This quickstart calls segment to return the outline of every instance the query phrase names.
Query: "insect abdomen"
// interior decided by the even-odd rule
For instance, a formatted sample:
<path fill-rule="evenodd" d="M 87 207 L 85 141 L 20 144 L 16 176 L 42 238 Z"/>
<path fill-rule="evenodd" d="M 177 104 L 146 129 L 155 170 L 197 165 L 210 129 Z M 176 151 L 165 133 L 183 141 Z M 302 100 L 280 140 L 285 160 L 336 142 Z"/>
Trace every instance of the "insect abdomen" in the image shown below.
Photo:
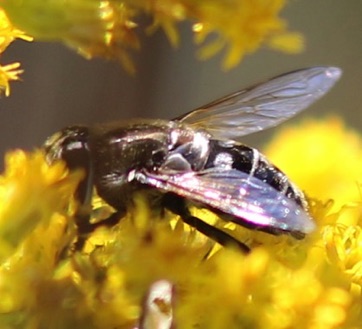
<path fill-rule="evenodd" d="M 296 202 L 300 206 L 304 209 L 308 207 L 303 192 L 296 187 L 283 172 L 271 163 L 257 150 L 242 144 L 237 144 L 232 141 L 228 141 L 210 140 L 210 152 L 208 160 L 205 166 L 205 169 L 217 167 L 221 169 L 223 168 L 233 168 L 251 175 L 252 176 L 259 179 Z"/>

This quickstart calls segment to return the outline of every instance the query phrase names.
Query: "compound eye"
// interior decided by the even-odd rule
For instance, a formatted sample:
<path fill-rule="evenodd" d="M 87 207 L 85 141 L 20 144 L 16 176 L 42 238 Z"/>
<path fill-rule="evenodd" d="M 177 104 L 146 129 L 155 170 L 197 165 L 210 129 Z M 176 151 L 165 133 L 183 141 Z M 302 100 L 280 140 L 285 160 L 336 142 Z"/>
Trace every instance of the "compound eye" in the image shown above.
<path fill-rule="evenodd" d="M 48 163 L 52 163 L 56 160 L 61 159 L 62 148 L 62 144 L 64 136 L 61 132 L 57 132 L 48 138 L 45 143 L 43 147 L 46 155 L 46 159 Z"/>
<path fill-rule="evenodd" d="M 67 164 L 70 169 L 72 169 L 88 167 L 88 163 L 91 161 L 89 151 L 87 146 L 88 145 L 83 142 L 77 141 L 76 142 L 72 142 L 65 145 L 63 145 L 63 147 L 61 151 L 61 157 Z"/>
<path fill-rule="evenodd" d="M 76 192 L 76 199 L 82 204 L 86 204 L 90 202 L 92 190 L 93 175 L 93 171 L 91 153 L 88 146 L 88 138 L 89 134 L 88 127 L 76 126 L 66 128 L 50 137 L 44 144 L 44 148 L 46 155 L 47 162 L 50 164 L 58 160 L 64 160 L 69 170 L 79 169 L 79 168 L 83 169 L 85 175 L 84 179 L 80 182 Z"/>
<path fill-rule="evenodd" d="M 69 154 L 77 153 L 80 150 L 88 150 L 88 128 L 80 126 L 75 126 L 66 128 L 61 131 L 56 133 L 47 139 L 43 147 L 45 151 L 47 160 L 50 164 L 51 163 L 57 160 L 62 159 L 66 161 L 70 158 Z"/>

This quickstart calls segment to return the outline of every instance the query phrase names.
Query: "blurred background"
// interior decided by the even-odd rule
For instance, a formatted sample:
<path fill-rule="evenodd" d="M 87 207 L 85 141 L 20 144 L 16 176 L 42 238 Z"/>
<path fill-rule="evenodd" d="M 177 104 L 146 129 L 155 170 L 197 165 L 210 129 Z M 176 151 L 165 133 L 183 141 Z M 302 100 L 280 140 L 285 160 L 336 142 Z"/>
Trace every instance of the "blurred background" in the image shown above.
<path fill-rule="evenodd" d="M 7 49 L 2 59 L 3 64 L 20 61 L 25 72 L 22 76 L 23 81 L 11 84 L 12 92 L 10 98 L 0 98 L 0 151 L 1 159 L 7 150 L 21 148 L 30 150 L 40 146 L 47 137 L 64 126 L 82 123 L 86 124 L 135 117 L 172 118 L 227 94 L 287 71 L 318 65 L 331 65 L 341 67 L 344 72 L 343 78 L 327 96 L 293 120 L 299 120 L 306 116 L 321 117 L 336 113 L 342 116 L 350 127 L 362 132 L 362 1 L 356 0 L 343 1 L 331 0 L 298 1 L 289 1 L 281 16 L 289 22 L 289 31 L 300 31 L 306 38 L 306 51 L 297 55 L 289 55 L 267 49 L 262 49 L 244 59 L 237 68 L 227 72 L 221 70 L 222 53 L 208 61 L 197 61 L 190 28 L 187 24 L 180 25 L 181 45 L 176 49 L 172 48 L 162 31 L 142 40 L 142 50 L 134 56 L 138 71 L 135 77 L 131 77 L 117 63 L 98 60 L 88 61 L 60 44 L 15 42 Z M 244 142 L 257 147 L 263 144 L 275 129 L 246 137 Z"/>

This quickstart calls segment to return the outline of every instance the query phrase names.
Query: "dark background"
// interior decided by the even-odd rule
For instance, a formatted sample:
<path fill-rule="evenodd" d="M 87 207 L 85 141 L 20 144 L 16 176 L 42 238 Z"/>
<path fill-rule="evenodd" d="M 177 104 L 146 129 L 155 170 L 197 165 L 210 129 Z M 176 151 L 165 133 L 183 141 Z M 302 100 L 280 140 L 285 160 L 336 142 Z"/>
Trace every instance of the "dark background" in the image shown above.
<path fill-rule="evenodd" d="M 278 74 L 299 68 L 317 65 L 332 65 L 341 67 L 344 72 L 343 79 L 330 94 L 293 121 L 298 120 L 304 115 L 320 117 L 332 113 L 339 113 L 346 121 L 348 125 L 358 130 L 362 129 L 362 1 L 356 0 L 343 1 L 337 0 L 316 0 L 312 1 L 291 1 L 281 15 L 289 21 L 289 29 L 302 32 L 307 40 L 305 53 L 297 55 L 289 55 L 265 49 L 246 57 L 237 68 L 225 73 L 221 69 L 222 54 L 208 61 L 201 62 L 195 58 L 196 50 L 192 43 L 192 36 L 186 23 L 181 26 L 181 47 L 172 49 L 162 31 L 150 37 L 144 38 L 141 52 L 134 56 L 139 70 L 134 78 L 130 76 L 117 64 L 100 60 L 88 61 L 60 44 L 15 42 L 5 53 L 1 60 L 3 64 L 16 61 L 20 61 L 25 72 L 22 76 L 23 82 L 11 84 L 12 92 L 10 97 L 0 99 L 0 154 L 2 158 L 7 150 L 15 148 L 32 149 L 41 145 L 47 136 L 67 125 L 115 120 L 132 117 L 172 118 L 224 95 Z M 257 146 L 269 138 L 270 132 L 263 132 L 246 138 L 247 143 Z"/>

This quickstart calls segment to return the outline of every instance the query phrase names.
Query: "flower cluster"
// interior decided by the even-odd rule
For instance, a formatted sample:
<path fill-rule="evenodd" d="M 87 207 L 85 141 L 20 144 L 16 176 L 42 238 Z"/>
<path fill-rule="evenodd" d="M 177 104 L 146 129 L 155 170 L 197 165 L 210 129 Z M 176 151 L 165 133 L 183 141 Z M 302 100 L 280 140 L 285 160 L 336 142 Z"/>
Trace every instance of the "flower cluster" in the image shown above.
<path fill-rule="evenodd" d="M 311 212 L 317 223 L 316 231 L 301 241 L 288 236 L 275 236 L 232 225 L 217 219 L 210 211 L 194 209 L 198 216 L 224 230 L 251 246 L 252 251 L 246 255 L 232 248 L 222 248 L 189 227 L 171 213 L 163 213 L 148 206 L 141 193 L 135 196 L 133 208 L 113 227 L 100 227 L 90 235 L 82 251 L 74 250 L 77 233 L 74 221 L 75 204 L 73 195 L 82 172 L 68 172 L 61 162 L 48 167 L 40 150 L 30 154 L 18 151 L 7 155 L 5 173 L 0 178 L 0 327 L 11 328 L 157 328 L 260 328 L 281 329 L 288 328 L 315 329 L 358 328 L 362 320 L 360 304 L 362 289 L 362 259 L 361 204 L 357 202 L 348 205 L 337 206 L 339 201 L 350 196 L 335 193 L 336 206 L 315 200 L 311 202 Z M 266 150 L 313 196 L 321 184 L 316 178 L 314 184 L 304 185 L 310 178 L 307 170 L 292 174 L 296 163 L 288 164 L 293 157 L 301 168 L 311 168 L 311 175 L 325 165 L 324 161 L 316 161 L 312 169 L 309 163 L 308 148 L 296 149 L 295 145 L 303 146 L 305 136 L 317 136 L 321 133 L 334 137 L 333 148 L 327 143 L 320 142 L 320 156 L 328 158 L 341 157 L 353 168 L 358 170 L 362 156 L 359 149 L 350 149 L 355 153 L 346 154 L 342 145 L 360 143 L 359 137 L 345 129 L 337 119 L 304 123 L 297 127 L 284 129 Z M 99 220 L 113 210 L 95 195 L 93 203 L 93 220 Z M 325 174 L 343 186 L 355 178 L 339 175 L 340 167 L 331 167 Z M 284 158 L 279 154 L 292 145 L 294 149 Z M 329 182 L 320 177 L 327 191 L 333 191 Z"/>
<path fill-rule="evenodd" d="M 32 40 L 21 31 L 13 27 L 9 21 L 5 13 L 0 6 L 0 55 L 2 54 L 12 41 L 17 38 L 23 39 L 28 41 Z M 19 63 L 12 63 L 4 66 L 0 65 L 0 90 L 3 89 L 5 90 L 5 95 L 9 97 L 10 91 L 9 81 L 15 80 L 19 80 L 19 74 L 21 74 L 23 70 L 19 69 L 20 65 Z"/>
<path fill-rule="evenodd" d="M 225 48 L 227 52 L 224 62 L 224 68 L 230 68 L 238 64 L 245 54 L 253 52 L 262 45 L 267 45 L 275 49 L 290 53 L 300 52 L 304 46 L 301 34 L 288 31 L 286 22 L 278 16 L 285 4 L 285 0 L 242 0 L 219 0 L 205 1 L 183 0 L 115 0 L 111 1 L 95 0 L 49 1 L 45 3 L 41 0 L 1 0 L 0 4 L 10 17 L 13 24 L 33 36 L 35 40 L 60 41 L 75 49 L 87 57 L 97 56 L 120 60 L 128 71 L 134 71 L 134 67 L 129 54 L 130 50 L 138 49 L 140 45 L 139 36 L 139 27 L 145 16 L 149 16 L 153 22 L 146 28 L 147 32 L 153 31 L 160 27 L 164 30 L 172 44 L 177 45 L 179 37 L 177 26 L 179 22 L 190 21 L 195 37 L 195 41 L 203 46 L 200 50 L 200 58 L 206 58 Z"/>
<path fill-rule="evenodd" d="M 265 150 L 267 155 L 295 181 L 308 194 L 311 214 L 318 228 L 303 240 L 296 240 L 289 236 L 276 236 L 248 229 L 224 222 L 208 210 L 195 208 L 190 210 L 197 216 L 248 245 L 252 251 L 246 254 L 232 248 L 223 248 L 185 224 L 180 218 L 169 212 L 151 208 L 141 192 L 134 195 L 133 205 L 125 217 L 112 227 L 100 226 L 87 236 L 82 250 L 76 248 L 79 237 L 75 218 L 78 207 L 74 194 L 84 173 L 80 170 L 71 173 L 61 161 L 48 166 L 42 151 L 27 153 L 18 150 L 6 155 L 5 170 L 0 179 L 0 328 L 41 328 L 140 328 L 144 329 L 193 328 L 217 329 L 222 328 L 317 329 L 358 328 L 362 322 L 361 299 L 362 295 L 362 214 L 360 190 L 362 157 L 360 136 L 347 130 L 337 117 L 321 121 L 309 121 L 282 131 Z M 14 25 L 40 40 L 62 41 L 87 57 L 98 56 L 120 60 L 129 71 L 135 70 L 128 51 L 139 48 L 139 22 L 146 13 L 153 20 L 146 30 L 151 32 L 161 26 L 173 45 L 179 43 L 177 23 L 190 20 L 196 43 L 201 45 L 200 56 L 205 59 L 226 47 L 225 68 L 234 67 L 245 54 L 254 51 L 263 44 L 289 52 L 298 52 L 302 46 L 301 36 L 287 31 L 286 23 L 278 16 L 285 0 L 214 0 L 201 2 L 192 0 L 74 0 L 70 1 L 0 0 L 0 54 L 15 38 L 30 39 Z M 0 87 L 9 95 L 9 81 L 16 80 L 21 72 L 18 63 L 0 66 Z M 115 210 L 94 194 L 90 221 L 100 222 Z"/>
<path fill-rule="evenodd" d="M 307 192 L 309 197 L 324 200 L 332 199 L 334 203 L 334 210 L 340 209 L 344 205 L 361 201 L 361 191 L 359 187 L 361 180 L 362 154 L 362 142 L 360 136 L 355 132 L 351 130 L 347 130 L 340 118 L 332 116 L 319 121 L 307 120 L 298 126 L 293 125 L 284 129 L 265 149 L 265 153 L 269 157 L 289 175 L 297 185 Z M 305 172 L 305 165 L 308 165 L 308 176 Z M 305 130 L 309 133 L 300 138 Z M 286 143 L 287 140 L 292 140 L 294 143 Z"/>

